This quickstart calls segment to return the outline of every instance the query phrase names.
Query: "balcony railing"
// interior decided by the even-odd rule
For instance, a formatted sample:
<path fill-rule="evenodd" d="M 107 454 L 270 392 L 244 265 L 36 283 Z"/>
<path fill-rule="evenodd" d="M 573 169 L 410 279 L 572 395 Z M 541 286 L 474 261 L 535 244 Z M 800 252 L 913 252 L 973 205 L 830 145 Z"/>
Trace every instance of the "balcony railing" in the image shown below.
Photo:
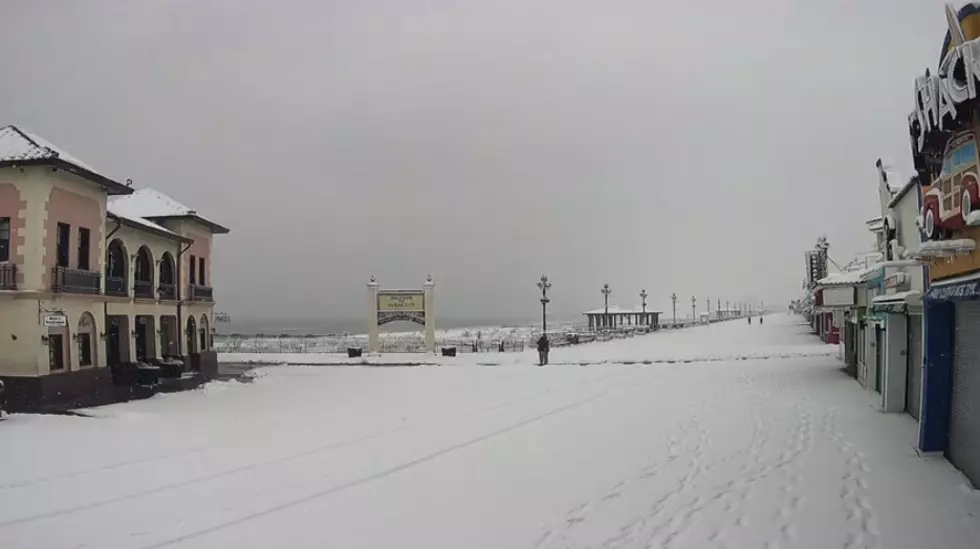
<path fill-rule="evenodd" d="M 192 301 L 206 301 L 208 302 L 213 301 L 213 289 L 212 287 L 196 285 L 190 285 L 189 299 Z"/>
<path fill-rule="evenodd" d="M 62 267 L 54 267 L 52 270 L 52 283 L 51 287 L 54 292 L 96 295 L 100 293 L 101 277 L 100 273 Z"/>
<path fill-rule="evenodd" d="M 0 290 L 16 290 L 17 286 L 16 282 L 17 268 L 16 264 L 3 263 L 5 264 L 0 264 Z"/>
<path fill-rule="evenodd" d="M 159 298 L 162 300 L 176 300 L 176 286 L 173 284 L 161 283 L 158 288 Z"/>
<path fill-rule="evenodd" d="M 134 296 L 140 298 L 147 298 L 152 299 L 155 297 L 153 291 L 153 286 L 151 281 L 137 280 L 134 283 Z"/>
<path fill-rule="evenodd" d="M 125 278 L 106 276 L 105 293 L 106 295 L 124 297 L 128 296 Z"/>

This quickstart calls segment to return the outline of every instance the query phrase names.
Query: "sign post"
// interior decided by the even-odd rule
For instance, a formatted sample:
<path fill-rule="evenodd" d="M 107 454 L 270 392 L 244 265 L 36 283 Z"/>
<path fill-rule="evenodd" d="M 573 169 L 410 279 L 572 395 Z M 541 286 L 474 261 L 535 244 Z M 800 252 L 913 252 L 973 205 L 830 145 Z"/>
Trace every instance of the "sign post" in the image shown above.
<path fill-rule="evenodd" d="M 367 285 L 368 293 L 368 352 L 373 353 L 380 353 L 379 326 L 396 321 L 407 321 L 424 325 L 424 345 L 428 352 L 435 352 L 434 293 L 434 284 L 430 275 L 421 289 L 395 290 L 382 290 L 373 276 Z"/>

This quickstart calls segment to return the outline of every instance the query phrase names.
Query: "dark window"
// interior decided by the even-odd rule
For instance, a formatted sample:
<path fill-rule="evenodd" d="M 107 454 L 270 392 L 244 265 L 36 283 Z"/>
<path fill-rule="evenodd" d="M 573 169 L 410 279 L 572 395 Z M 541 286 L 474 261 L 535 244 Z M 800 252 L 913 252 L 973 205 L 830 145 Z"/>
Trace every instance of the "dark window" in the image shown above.
<path fill-rule="evenodd" d="M 79 359 L 79 366 L 91 366 L 92 364 L 91 341 L 89 333 L 78 333 Z"/>
<path fill-rule="evenodd" d="M 78 269 L 87 271 L 90 270 L 89 252 L 90 248 L 90 230 L 87 228 L 81 228 L 80 226 L 78 236 Z"/>
<path fill-rule="evenodd" d="M 69 267 L 69 252 L 70 230 L 70 225 L 63 223 L 57 223 L 57 266 L 66 268 Z"/>
<path fill-rule="evenodd" d="M 0 217 L 0 261 L 9 261 L 10 255 L 10 217 Z"/>
<path fill-rule="evenodd" d="M 198 259 L 199 274 L 198 279 L 198 283 L 203 286 L 206 286 L 206 282 L 205 271 L 206 273 L 205 264 L 205 258 L 202 257 Z"/>
<path fill-rule="evenodd" d="M 196 258 L 194 255 L 190 255 L 189 264 L 189 280 L 190 284 L 196 284 Z"/>
<path fill-rule="evenodd" d="M 49 366 L 51 371 L 64 369 L 64 357 L 63 338 L 62 334 L 51 334 L 48 336 L 49 356 Z"/>

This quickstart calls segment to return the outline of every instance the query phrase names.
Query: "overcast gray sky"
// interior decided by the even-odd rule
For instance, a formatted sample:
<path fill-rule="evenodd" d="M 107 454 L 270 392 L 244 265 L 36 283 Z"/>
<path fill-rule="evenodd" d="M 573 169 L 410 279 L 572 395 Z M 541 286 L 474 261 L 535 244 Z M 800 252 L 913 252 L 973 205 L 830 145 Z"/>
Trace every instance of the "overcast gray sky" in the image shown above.
<path fill-rule="evenodd" d="M 877 215 L 875 159 L 891 156 L 906 176 L 911 173 L 906 118 L 913 105 L 913 78 L 936 65 L 946 25 L 940 0 L 863 1 L 713 0 L 692 2 L 527 0 L 172 1 L 0 0 L 0 124 L 16 123 L 41 135 L 110 175 L 159 189 L 233 229 L 216 239 L 214 265 L 219 308 L 240 316 L 306 317 L 363 315 L 365 281 L 374 273 L 384 286 L 408 287 L 435 276 L 439 314 L 452 317 L 531 318 L 538 312 L 534 282 L 544 272 L 552 277 L 554 311 L 563 315 L 601 306 L 600 286 L 611 283 L 614 303 L 632 306 L 645 286 L 652 305 L 668 311 L 672 291 L 690 308 L 690 295 L 783 302 L 796 296 L 804 273 L 803 252 L 823 232 L 831 241 L 831 256 L 843 263 L 871 241 L 862 221 Z"/>

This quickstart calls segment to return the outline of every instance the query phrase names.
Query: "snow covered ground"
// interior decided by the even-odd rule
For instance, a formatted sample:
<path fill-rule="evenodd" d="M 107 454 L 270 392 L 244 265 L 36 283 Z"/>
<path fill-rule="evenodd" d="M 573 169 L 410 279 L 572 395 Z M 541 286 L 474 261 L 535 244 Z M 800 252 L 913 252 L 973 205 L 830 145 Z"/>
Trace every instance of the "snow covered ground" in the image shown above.
<path fill-rule="evenodd" d="M 368 367 L 276 366 L 259 369 L 255 383 L 212 383 L 199 390 L 87 411 L 95 417 L 15 416 L 0 425 L 0 547 L 21 548 L 368 548 L 790 548 L 975 549 L 980 538 L 980 497 L 943 458 L 918 458 L 912 447 L 917 426 L 909 416 L 876 413 L 865 391 L 839 371 L 835 347 L 820 345 L 794 317 L 769 317 L 763 326 L 734 322 L 556 350 L 551 367 L 532 367 L 533 353 L 516 353 L 494 366 L 480 366 L 481 355 L 463 355 L 445 367 Z"/>

